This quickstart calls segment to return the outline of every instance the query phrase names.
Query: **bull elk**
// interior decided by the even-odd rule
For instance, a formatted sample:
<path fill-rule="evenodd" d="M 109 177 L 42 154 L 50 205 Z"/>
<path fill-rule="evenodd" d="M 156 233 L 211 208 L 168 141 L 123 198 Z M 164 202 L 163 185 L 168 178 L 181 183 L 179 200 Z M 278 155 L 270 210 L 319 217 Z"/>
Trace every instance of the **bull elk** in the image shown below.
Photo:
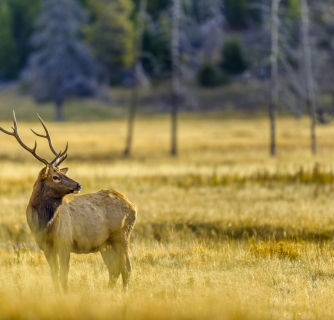
<path fill-rule="evenodd" d="M 46 134 L 39 134 L 32 130 L 35 135 L 47 139 L 49 146 L 55 157 L 50 163 L 36 153 L 37 143 L 31 148 L 24 144 L 19 135 L 15 114 L 13 111 L 13 118 L 14 124 L 12 133 L 0 127 L 1 131 L 14 137 L 23 148 L 28 151 L 45 166 L 40 172 L 36 181 L 26 210 L 27 222 L 37 243 L 44 253 L 50 267 L 52 279 L 56 290 L 59 291 L 61 286 L 64 292 L 67 292 L 68 275 L 70 260 L 70 253 L 90 253 L 100 251 L 109 273 L 109 286 L 113 287 L 121 273 L 125 291 L 128 286 L 131 270 L 131 264 L 129 258 L 129 246 L 130 236 L 136 220 L 136 207 L 121 194 L 113 190 L 102 190 L 96 193 L 79 196 L 71 195 L 81 191 L 82 185 L 66 176 L 67 168 L 59 169 L 60 164 L 67 158 L 68 142 L 64 151 L 58 153 L 53 146 L 50 134 L 42 119 L 38 116 Z"/>

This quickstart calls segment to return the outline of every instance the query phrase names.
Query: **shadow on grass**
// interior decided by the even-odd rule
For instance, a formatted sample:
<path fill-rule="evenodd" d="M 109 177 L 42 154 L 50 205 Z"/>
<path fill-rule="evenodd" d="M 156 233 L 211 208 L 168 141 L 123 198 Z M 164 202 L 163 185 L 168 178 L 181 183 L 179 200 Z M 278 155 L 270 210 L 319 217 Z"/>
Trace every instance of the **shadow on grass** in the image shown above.
<path fill-rule="evenodd" d="M 220 222 L 195 222 L 173 223 L 167 222 L 155 223 L 137 224 L 133 232 L 132 238 L 134 243 L 147 242 L 170 243 L 177 241 L 199 240 L 217 242 L 235 240 L 245 240 L 254 239 L 264 241 L 279 241 L 283 240 L 296 241 L 320 242 L 332 240 L 334 233 L 333 229 L 323 229 L 319 230 L 313 229 L 285 227 L 267 225 L 257 226 L 259 225 L 247 226 L 228 226 L 224 225 Z M 2 223 L 0 226 L 0 242 L 23 243 L 32 243 L 34 242 L 27 224 L 6 224 Z"/>
<path fill-rule="evenodd" d="M 259 226 L 225 226 L 218 222 L 212 222 L 208 223 L 202 222 L 190 222 L 173 224 L 168 222 L 163 223 L 154 223 L 146 225 L 137 225 L 134 231 L 133 236 L 135 240 L 140 241 L 151 240 L 163 243 L 171 242 L 176 239 L 181 240 L 186 240 L 190 238 L 201 240 L 219 241 L 230 240 L 248 240 L 252 238 L 265 241 L 271 240 L 278 241 L 283 240 L 319 242 L 331 240 L 334 234 L 334 230 L 318 230 L 302 228 L 293 228 L 267 225 Z"/>

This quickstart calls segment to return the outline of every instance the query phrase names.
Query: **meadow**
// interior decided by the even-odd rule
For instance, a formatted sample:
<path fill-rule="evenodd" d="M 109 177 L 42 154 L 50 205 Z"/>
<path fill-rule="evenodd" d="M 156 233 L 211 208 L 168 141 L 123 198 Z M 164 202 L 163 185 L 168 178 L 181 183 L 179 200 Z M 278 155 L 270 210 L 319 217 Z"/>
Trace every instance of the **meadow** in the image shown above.
<path fill-rule="evenodd" d="M 124 193 L 138 208 L 138 219 L 132 236 L 131 255 L 133 270 L 129 292 L 123 293 L 120 282 L 114 290 L 107 289 L 107 271 L 99 254 L 72 255 L 69 277 L 69 295 L 61 295 L 54 292 L 46 260 L 34 243 L 25 220 L 25 210 L 35 179 L 42 166 L 12 138 L 0 133 L 0 319 L 194 319 L 321 319 L 334 317 L 334 248 L 333 244 L 334 216 L 333 196 L 334 188 L 334 128 L 332 124 L 318 128 L 318 155 L 310 155 L 308 119 L 281 118 L 278 123 L 278 157 L 270 158 L 268 154 L 268 121 L 264 118 L 226 118 L 221 114 L 182 114 L 180 120 L 179 143 L 180 157 L 172 158 L 168 156 L 170 123 L 168 116 L 141 117 L 136 121 L 133 155 L 129 160 L 121 157 L 125 142 L 126 122 L 116 118 L 112 121 L 86 122 L 47 123 L 56 147 L 62 149 L 69 140 L 69 156 L 64 165 L 70 168 L 68 175 L 84 185 L 83 193 L 112 188 Z M 18 111 L 20 135 L 27 144 L 32 145 L 35 138 L 28 128 L 41 131 L 39 122 L 22 122 Z M 41 155 L 51 157 L 46 141 L 38 141 L 38 151 Z M 9 129 L 11 122 L 0 122 L 0 126 Z"/>

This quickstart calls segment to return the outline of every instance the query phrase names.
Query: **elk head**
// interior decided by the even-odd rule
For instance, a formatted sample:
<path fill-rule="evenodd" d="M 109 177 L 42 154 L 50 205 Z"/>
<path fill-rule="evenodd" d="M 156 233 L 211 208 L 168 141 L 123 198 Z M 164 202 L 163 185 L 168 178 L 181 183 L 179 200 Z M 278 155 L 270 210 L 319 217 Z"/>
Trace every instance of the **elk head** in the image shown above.
<path fill-rule="evenodd" d="M 39 134 L 31 129 L 34 134 L 40 137 L 47 139 L 51 150 L 55 156 L 53 160 L 50 162 L 40 156 L 36 153 L 37 145 L 36 140 L 34 147 L 30 148 L 24 144 L 19 135 L 17 123 L 14 110 L 13 112 L 13 117 L 14 125 L 12 128 L 14 132 L 10 132 L 0 127 L 0 131 L 15 137 L 19 144 L 41 162 L 45 164 L 45 168 L 39 173 L 38 179 L 35 184 L 37 183 L 41 185 L 48 193 L 50 197 L 56 198 L 60 198 L 67 194 L 80 192 L 82 188 L 80 184 L 66 176 L 68 170 L 67 168 L 59 169 L 59 165 L 67 158 L 68 143 L 67 143 L 64 151 L 57 152 L 53 146 L 51 137 L 47 128 L 42 119 L 37 115 L 45 131 L 45 135 Z"/>

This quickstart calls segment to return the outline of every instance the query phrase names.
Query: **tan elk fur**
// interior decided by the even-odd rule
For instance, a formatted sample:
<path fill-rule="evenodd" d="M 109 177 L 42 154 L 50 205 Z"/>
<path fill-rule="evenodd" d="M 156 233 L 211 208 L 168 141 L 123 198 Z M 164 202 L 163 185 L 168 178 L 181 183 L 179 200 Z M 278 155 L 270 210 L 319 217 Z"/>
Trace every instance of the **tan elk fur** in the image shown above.
<path fill-rule="evenodd" d="M 121 273 L 124 287 L 127 290 L 131 271 L 131 265 L 129 257 L 129 246 L 130 236 L 136 220 L 136 207 L 126 197 L 114 190 L 102 190 L 96 193 L 77 196 L 71 195 L 83 189 L 80 184 L 66 176 L 67 168 L 59 169 L 59 164 L 67 158 L 67 145 L 64 152 L 57 153 L 53 147 L 50 135 L 43 121 L 39 118 L 45 130 L 45 135 L 34 133 L 38 136 L 48 139 L 50 148 L 56 157 L 50 163 L 36 153 L 36 142 L 34 148 L 27 147 L 20 138 L 14 112 L 14 123 L 13 132 L 7 131 L 0 127 L 0 131 L 15 137 L 20 144 L 24 148 L 46 165 L 39 174 L 34 186 L 26 212 L 28 224 L 36 241 L 44 253 L 50 267 L 52 279 L 56 290 L 60 290 L 60 283 L 66 293 L 70 258 L 70 253 L 88 253 L 100 251 L 109 272 L 109 285 L 113 286 Z"/>
<path fill-rule="evenodd" d="M 130 237 L 136 218 L 136 207 L 121 194 L 114 190 L 102 190 L 96 193 L 79 196 L 71 195 L 65 195 L 54 207 L 53 215 L 46 221 L 45 225 L 41 224 L 42 218 L 45 214 L 45 205 L 51 195 L 45 194 L 40 190 L 42 182 L 49 179 L 56 172 L 62 174 L 58 168 L 42 169 L 36 182 L 26 211 L 28 224 L 37 243 L 43 251 L 50 265 L 52 277 L 57 291 L 59 287 L 58 273 L 60 270 L 60 281 L 65 292 L 67 288 L 67 278 L 70 253 L 88 253 L 100 251 L 109 271 L 110 279 L 110 285 L 112 287 L 121 273 L 123 278 L 123 285 L 127 288 L 131 270 L 131 266 L 128 254 Z"/>

